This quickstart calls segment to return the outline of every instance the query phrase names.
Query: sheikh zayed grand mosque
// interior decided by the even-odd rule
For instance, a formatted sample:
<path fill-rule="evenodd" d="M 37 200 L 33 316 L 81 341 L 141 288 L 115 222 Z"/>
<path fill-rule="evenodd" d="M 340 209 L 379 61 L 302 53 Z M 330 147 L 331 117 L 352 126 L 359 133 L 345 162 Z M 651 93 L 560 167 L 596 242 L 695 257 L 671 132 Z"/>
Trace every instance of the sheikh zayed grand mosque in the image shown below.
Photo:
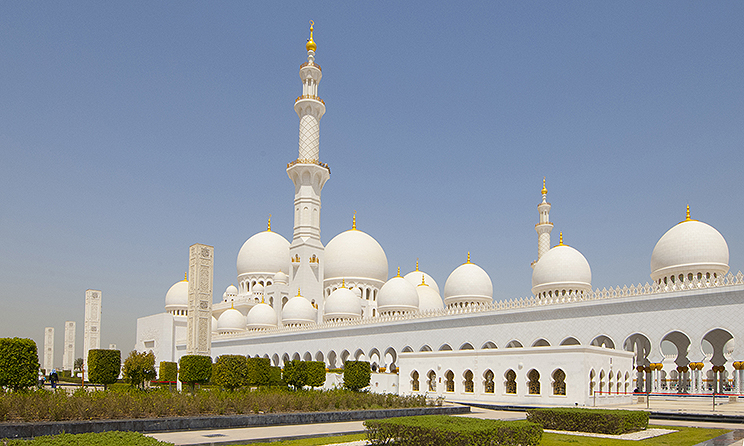
<path fill-rule="evenodd" d="M 316 46 L 311 25 L 306 60 L 298 69 L 303 89 L 293 106 L 299 118 L 299 155 L 285 170 L 294 184 L 294 227 L 291 241 L 268 228 L 247 239 L 237 255 L 237 285 L 227 287 L 220 302 L 213 303 L 210 274 L 207 301 L 194 307 L 194 281 L 207 276 L 194 269 L 193 252 L 188 275 L 166 292 L 164 312 L 137 319 L 136 350 L 155 352 L 156 361 L 177 361 L 190 350 L 189 339 L 200 339 L 208 355 L 236 354 L 266 357 L 277 367 L 292 359 L 324 361 L 329 370 L 326 386 L 339 385 L 340 375 L 331 370 L 341 368 L 346 360 L 368 360 L 373 366 L 371 391 L 442 396 L 449 400 L 509 404 L 583 405 L 628 403 L 634 392 L 705 393 L 744 393 L 744 275 L 730 273 L 727 241 L 714 227 L 692 218 L 688 207 L 684 221 L 670 221 L 671 228 L 661 237 L 651 253 L 650 283 L 592 290 L 590 265 L 578 250 L 563 243 L 551 244 L 552 221 L 545 183 L 536 199 L 538 260 L 533 263 L 531 297 L 494 301 L 490 274 L 468 259 L 451 273 L 442 287 L 420 268 L 389 278 L 385 250 L 373 237 L 356 228 L 355 217 L 349 230 L 335 236 L 324 247 L 320 237 L 321 191 L 330 177 L 330 167 L 319 160 L 319 128 L 326 105 L 317 93 L 323 70 L 315 60 Z M 198 324 L 189 321 L 197 308 L 203 316 Z"/>

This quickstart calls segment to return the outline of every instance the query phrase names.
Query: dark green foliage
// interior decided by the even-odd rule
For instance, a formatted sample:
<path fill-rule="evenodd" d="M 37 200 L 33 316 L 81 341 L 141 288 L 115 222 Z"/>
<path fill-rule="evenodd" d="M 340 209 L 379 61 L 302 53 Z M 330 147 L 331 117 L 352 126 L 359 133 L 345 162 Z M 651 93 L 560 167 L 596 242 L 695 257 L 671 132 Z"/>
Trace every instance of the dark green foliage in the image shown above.
<path fill-rule="evenodd" d="M 271 378 L 271 367 L 269 358 L 255 358 L 247 357 L 247 385 L 252 386 L 265 386 L 270 384 Z"/>
<path fill-rule="evenodd" d="M 119 350 L 97 349 L 91 349 L 88 353 L 88 374 L 87 378 L 89 382 L 99 384 L 104 384 L 105 387 L 116 382 L 121 370 L 121 353 Z"/>
<path fill-rule="evenodd" d="M 350 390 L 358 391 L 370 385 L 371 373 L 370 363 L 366 361 L 346 361 L 344 364 L 344 387 Z"/>
<path fill-rule="evenodd" d="M 159 446 L 173 445 L 172 443 L 160 442 L 155 439 L 136 432 L 130 432 L 110 431 L 112 432 L 78 434 L 76 435 L 63 433 L 59 435 L 38 437 L 31 440 L 10 440 L 6 444 L 10 446 L 95 446 L 101 445 L 112 446 L 150 446 L 161 445 Z"/>
<path fill-rule="evenodd" d="M 295 390 L 303 388 L 307 382 L 307 363 L 299 360 L 292 360 L 286 363 L 285 363 L 282 375 L 283 380 L 290 386 L 292 386 Z"/>
<path fill-rule="evenodd" d="M 178 370 L 178 364 L 175 362 L 161 361 L 159 371 L 159 381 L 164 382 L 174 382 L 177 380 Z"/>
<path fill-rule="evenodd" d="M 37 375 L 39 368 L 39 364 L 36 344 L 33 340 L 20 338 L 0 338 L 0 386 L 4 386 L 14 390 L 18 390 L 28 388 L 37 384 Z"/>
<path fill-rule="evenodd" d="M 192 388 L 192 392 L 193 394 L 195 384 L 204 383 L 208 382 L 212 375 L 212 362 L 210 356 L 192 355 L 188 355 L 181 357 L 179 364 L 179 380 L 184 383 L 190 384 Z"/>
<path fill-rule="evenodd" d="M 74 361 L 73 370 L 76 372 L 82 372 L 84 366 L 84 362 L 83 358 L 76 358 Z"/>
<path fill-rule="evenodd" d="M 393 442 L 410 446 L 447 445 L 463 446 L 498 445 L 518 445 L 529 446 L 538 445 L 542 437 L 542 427 L 538 424 L 522 421 L 503 421 L 441 415 L 424 415 L 426 416 L 405 417 L 377 420 L 368 420 L 364 422 L 366 429 L 367 438 L 372 445 L 384 445 Z"/>
<path fill-rule="evenodd" d="M 581 408 L 546 408 L 544 409 L 527 409 L 527 420 L 542 425 L 544 429 L 586 432 L 617 435 L 647 429 L 650 414 L 642 411 L 618 410 L 587 409 Z"/>
<path fill-rule="evenodd" d="M 214 365 L 212 383 L 231 391 L 236 389 L 245 385 L 247 381 L 247 358 L 240 355 L 223 355 L 218 357 Z"/>
<path fill-rule="evenodd" d="M 139 353 L 135 350 L 132 350 L 124 363 L 123 372 L 123 379 L 133 387 L 144 388 L 144 382 L 152 380 L 156 377 L 155 365 L 155 357 L 152 351 Z"/>
<path fill-rule="evenodd" d="M 306 363 L 306 385 L 310 386 L 311 388 L 320 387 L 325 383 L 326 377 L 326 372 L 325 363 L 321 361 L 311 361 Z"/>
<path fill-rule="evenodd" d="M 287 385 L 282 378 L 282 371 L 280 367 L 270 366 L 270 373 L 269 386 L 281 386 L 286 387 Z"/>

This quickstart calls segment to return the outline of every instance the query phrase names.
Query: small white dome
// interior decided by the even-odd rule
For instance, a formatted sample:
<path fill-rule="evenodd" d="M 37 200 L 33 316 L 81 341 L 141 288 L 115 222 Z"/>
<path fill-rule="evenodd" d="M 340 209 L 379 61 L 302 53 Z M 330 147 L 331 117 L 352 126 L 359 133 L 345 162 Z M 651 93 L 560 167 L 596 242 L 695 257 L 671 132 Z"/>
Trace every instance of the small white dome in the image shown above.
<path fill-rule="evenodd" d="M 238 291 L 237 287 L 231 284 L 231 285 L 227 287 L 225 293 L 229 295 L 237 295 Z"/>
<path fill-rule="evenodd" d="M 444 302 L 448 307 L 457 304 L 487 304 L 492 302 L 493 291 L 491 279 L 485 271 L 477 265 L 469 262 L 461 265 L 452 272 L 445 283 L 444 292 Z"/>
<path fill-rule="evenodd" d="M 567 245 L 559 244 L 545 253 L 535 265 L 532 276 L 532 292 L 536 297 L 543 293 L 556 292 L 562 293 L 564 292 L 591 291 L 591 270 L 589 264 L 583 255 L 577 250 Z"/>
<path fill-rule="evenodd" d="M 419 312 L 426 312 L 443 309 L 443 302 L 438 292 L 426 283 L 424 284 L 419 284 L 416 289 L 419 299 Z"/>
<path fill-rule="evenodd" d="M 251 290 L 253 294 L 262 294 L 264 291 L 264 286 L 259 283 L 258 283 L 254 285 Z"/>
<path fill-rule="evenodd" d="M 171 286 L 166 295 L 165 302 L 165 308 L 166 312 L 172 312 L 176 310 L 187 310 L 188 306 L 188 281 L 183 280 Z"/>
<path fill-rule="evenodd" d="M 333 238 L 325 247 L 325 256 L 324 275 L 326 280 L 341 279 L 372 279 L 383 282 L 387 279 L 388 271 L 388 262 L 384 251 L 376 240 L 362 231 L 353 229 L 344 232 Z"/>
<path fill-rule="evenodd" d="M 246 325 L 249 330 L 277 328 L 277 319 L 275 310 L 269 305 L 263 302 L 256 305 L 248 312 Z"/>
<path fill-rule="evenodd" d="M 417 269 L 416 270 L 408 273 L 403 277 L 416 287 L 422 283 L 422 276 L 424 277 L 424 281 L 430 287 L 438 294 L 440 294 L 440 290 L 437 283 L 431 276 L 424 272 Z"/>
<path fill-rule="evenodd" d="M 245 274 L 275 274 L 278 270 L 288 274 L 289 270 L 290 258 L 289 251 L 290 243 L 282 236 L 274 232 L 268 230 L 254 235 L 247 240 L 240 249 L 237 259 L 237 270 L 238 276 Z"/>
<path fill-rule="evenodd" d="M 325 302 L 324 309 L 324 320 L 347 319 L 360 318 L 362 313 L 362 299 L 353 291 L 343 287 L 337 289 L 331 293 Z"/>
<path fill-rule="evenodd" d="M 710 275 L 722 275 L 728 272 L 729 250 L 726 242 L 722 235 L 713 227 L 705 223 L 694 220 L 685 220 L 668 230 L 656 244 L 651 257 L 651 276 L 654 281 L 682 275 L 685 281 L 691 273 L 694 277 Z"/>
<path fill-rule="evenodd" d="M 377 300 L 379 312 L 383 314 L 387 313 L 408 312 L 413 312 L 418 311 L 419 305 L 419 298 L 415 288 L 411 283 L 402 277 L 396 276 L 387 281 L 379 291 Z"/>
<path fill-rule="evenodd" d="M 276 284 L 285 284 L 285 285 L 289 283 L 289 276 L 283 272 L 281 271 L 280 271 L 275 274 L 273 278 L 273 282 Z"/>
<path fill-rule="evenodd" d="M 228 333 L 245 330 L 246 320 L 242 313 L 234 308 L 227 309 L 220 316 L 217 323 L 219 333 Z"/>
<path fill-rule="evenodd" d="M 284 306 L 282 312 L 282 320 L 285 325 L 305 325 L 315 323 L 317 311 L 309 301 L 300 295 L 298 295 L 290 299 Z"/>

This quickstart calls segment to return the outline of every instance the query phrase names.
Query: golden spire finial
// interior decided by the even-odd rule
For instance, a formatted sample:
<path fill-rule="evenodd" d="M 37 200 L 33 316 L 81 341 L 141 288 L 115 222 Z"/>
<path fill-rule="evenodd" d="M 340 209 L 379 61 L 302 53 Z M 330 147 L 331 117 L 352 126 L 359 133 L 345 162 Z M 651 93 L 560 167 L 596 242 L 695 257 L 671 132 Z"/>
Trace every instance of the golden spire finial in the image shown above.
<path fill-rule="evenodd" d="M 399 268 L 398 266 L 397 277 L 401 277 L 400 274 L 400 266 Z"/>
<path fill-rule="evenodd" d="M 471 263 L 470 260 L 470 252 L 468 252 L 467 255 L 467 259 L 466 263 L 469 263 L 467 264 Z"/>
<path fill-rule="evenodd" d="M 314 52 L 316 50 L 317 46 L 313 39 L 314 23 L 312 20 L 309 21 L 310 25 L 310 37 L 306 43 L 306 47 L 307 51 L 312 51 Z"/>
<path fill-rule="evenodd" d="M 261 297 L 261 302 L 262 304 L 265 303 L 263 293 Z"/>
<path fill-rule="evenodd" d="M 231 309 L 234 309 L 234 301 L 231 301 Z"/>
<path fill-rule="evenodd" d="M 688 203 L 686 210 L 686 220 L 684 221 L 689 221 L 691 220 L 690 211 L 690 207 Z"/>
<path fill-rule="evenodd" d="M 268 226 L 267 231 L 270 232 L 271 232 L 271 214 L 269 214 L 268 222 Z"/>
<path fill-rule="evenodd" d="M 343 288 L 347 288 L 345 286 L 345 280 L 346 279 L 342 278 L 342 283 L 341 287 Z"/>
<path fill-rule="evenodd" d="M 187 276 L 188 272 L 186 272 L 184 273 L 184 277 L 183 281 L 187 281 Z"/>
<path fill-rule="evenodd" d="M 300 290 L 300 288 L 298 288 L 298 292 L 296 297 L 301 297 Z"/>
<path fill-rule="evenodd" d="M 546 183 L 546 179 L 544 176 L 543 180 L 543 184 L 542 191 L 541 190 L 542 195 L 546 195 L 547 194 Z"/>
<path fill-rule="evenodd" d="M 563 246 L 564 245 L 563 242 L 563 235 L 561 231 L 559 234 L 559 246 Z"/>
<path fill-rule="evenodd" d="M 356 230 L 356 211 L 355 209 L 353 216 L 352 230 Z"/>
<path fill-rule="evenodd" d="M 425 281 L 425 277 L 423 273 L 422 276 L 422 281 L 421 285 L 426 285 Z"/>
<path fill-rule="evenodd" d="M 416 267 L 415 271 L 419 271 L 419 260 L 417 257 L 416 263 Z"/>

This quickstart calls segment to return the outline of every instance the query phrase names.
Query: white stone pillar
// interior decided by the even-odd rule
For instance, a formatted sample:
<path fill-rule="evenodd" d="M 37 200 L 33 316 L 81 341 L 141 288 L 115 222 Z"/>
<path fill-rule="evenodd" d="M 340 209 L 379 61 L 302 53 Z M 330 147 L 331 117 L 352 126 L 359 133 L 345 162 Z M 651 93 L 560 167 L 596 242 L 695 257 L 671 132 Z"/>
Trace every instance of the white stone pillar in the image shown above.
<path fill-rule="evenodd" d="M 47 374 L 51 372 L 54 367 L 54 327 L 46 327 L 45 329 L 43 362 L 43 366 Z"/>
<path fill-rule="evenodd" d="M 75 342 L 76 322 L 72 321 L 66 321 L 65 324 L 64 340 L 63 355 L 63 361 L 62 370 L 73 370 L 75 357 Z"/>
<path fill-rule="evenodd" d="M 189 250 L 188 298 L 187 317 L 187 345 L 186 352 L 190 355 L 198 355 L 211 356 L 211 350 L 213 283 L 213 272 L 214 250 L 212 246 L 200 244 L 193 244 Z"/>
<path fill-rule="evenodd" d="M 100 336 L 102 304 L 102 292 L 99 290 L 90 290 L 86 290 L 85 305 L 84 338 L 83 360 L 85 365 L 85 369 L 87 372 L 88 356 L 89 349 L 100 349 Z"/>

